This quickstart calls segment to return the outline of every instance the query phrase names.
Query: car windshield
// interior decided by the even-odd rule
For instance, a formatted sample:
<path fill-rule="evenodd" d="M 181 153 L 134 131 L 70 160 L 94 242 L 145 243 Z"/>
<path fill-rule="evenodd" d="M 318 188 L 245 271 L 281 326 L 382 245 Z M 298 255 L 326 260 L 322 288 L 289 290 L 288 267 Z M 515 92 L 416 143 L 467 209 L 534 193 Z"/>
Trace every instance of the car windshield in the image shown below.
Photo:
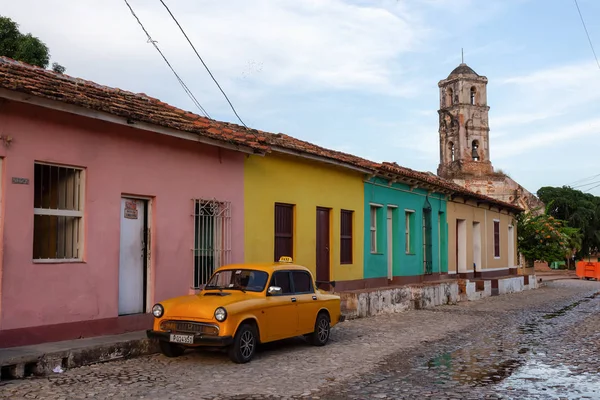
<path fill-rule="evenodd" d="M 266 272 L 247 269 L 233 269 L 229 270 L 222 270 L 215 273 L 203 289 L 210 290 L 220 289 L 249 291 L 256 292 L 260 292 L 264 290 L 269 275 Z"/>

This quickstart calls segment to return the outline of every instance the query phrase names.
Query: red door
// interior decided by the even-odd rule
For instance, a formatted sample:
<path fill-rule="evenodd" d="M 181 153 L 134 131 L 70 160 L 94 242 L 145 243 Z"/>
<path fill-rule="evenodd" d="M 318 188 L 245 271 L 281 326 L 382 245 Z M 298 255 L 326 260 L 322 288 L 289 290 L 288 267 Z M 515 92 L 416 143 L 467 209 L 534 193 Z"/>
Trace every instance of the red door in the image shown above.
<path fill-rule="evenodd" d="M 317 207 L 316 248 L 316 280 L 321 281 L 330 281 L 330 210 L 326 208 Z M 320 288 L 327 290 L 329 289 L 329 285 L 319 285 Z"/>

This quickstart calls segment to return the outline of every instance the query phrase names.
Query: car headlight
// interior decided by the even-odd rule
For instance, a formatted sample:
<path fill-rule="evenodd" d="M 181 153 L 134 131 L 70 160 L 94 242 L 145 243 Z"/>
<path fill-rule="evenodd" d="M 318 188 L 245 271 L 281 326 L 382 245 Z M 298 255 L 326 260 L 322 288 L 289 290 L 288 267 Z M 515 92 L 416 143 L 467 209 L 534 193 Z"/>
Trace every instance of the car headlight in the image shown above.
<path fill-rule="evenodd" d="M 152 309 L 152 312 L 155 317 L 158 318 L 162 317 L 162 316 L 164 313 L 164 307 L 160 304 L 155 304 Z"/>
<path fill-rule="evenodd" d="M 227 318 L 227 314 L 226 310 L 222 307 L 218 307 L 215 311 L 214 315 L 217 320 L 217 321 L 222 322 Z"/>

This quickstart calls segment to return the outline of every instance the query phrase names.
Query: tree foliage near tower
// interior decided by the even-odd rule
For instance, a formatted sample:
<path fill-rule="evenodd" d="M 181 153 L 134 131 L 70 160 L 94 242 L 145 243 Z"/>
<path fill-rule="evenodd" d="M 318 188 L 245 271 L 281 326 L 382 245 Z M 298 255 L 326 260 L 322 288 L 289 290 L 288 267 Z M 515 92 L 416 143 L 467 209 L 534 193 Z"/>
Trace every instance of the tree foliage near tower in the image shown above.
<path fill-rule="evenodd" d="M 562 187 L 543 187 L 538 190 L 537 195 L 546 205 L 546 213 L 560 220 L 564 220 L 567 225 L 573 228 L 577 228 L 582 233 L 582 240 L 581 249 L 578 251 L 577 258 L 583 258 L 600 249 L 600 197 L 564 186 Z"/>
<path fill-rule="evenodd" d="M 50 60 L 50 55 L 49 50 L 46 44 L 38 38 L 29 33 L 25 34 L 21 33 L 18 28 L 18 24 L 8 17 L 0 16 L 0 55 L 12 58 L 26 63 L 44 68 L 48 67 Z M 66 69 L 58 63 L 53 63 L 53 71 L 63 73 Z"/>
<path fill-rule="evenodd" d="M 518 249 L 527 262 L 528 267 L 533 267 L 534 261 L 543 261 L 548 262 L 565 260 L 571 257 L 573 253 L 580 250 L 582 236 L 579 229 L 566 226 L 565 222 L 547 214 L 537 215 L 530 212 L 526 213 L 522 213 L 517 216 L 518 244 Z"/>

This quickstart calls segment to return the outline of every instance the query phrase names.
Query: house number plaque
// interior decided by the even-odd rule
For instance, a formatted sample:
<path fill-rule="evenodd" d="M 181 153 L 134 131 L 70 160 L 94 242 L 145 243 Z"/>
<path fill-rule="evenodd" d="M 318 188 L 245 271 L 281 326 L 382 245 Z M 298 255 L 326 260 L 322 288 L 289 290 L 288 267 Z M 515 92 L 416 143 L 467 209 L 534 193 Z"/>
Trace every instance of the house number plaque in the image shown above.
<path fill-rule="evenodd" d="M 28 185 L 29 183 L 29 179 L 27 178 L 12 177 L 12 183 L 15 184 L 23 184 Z"/>

